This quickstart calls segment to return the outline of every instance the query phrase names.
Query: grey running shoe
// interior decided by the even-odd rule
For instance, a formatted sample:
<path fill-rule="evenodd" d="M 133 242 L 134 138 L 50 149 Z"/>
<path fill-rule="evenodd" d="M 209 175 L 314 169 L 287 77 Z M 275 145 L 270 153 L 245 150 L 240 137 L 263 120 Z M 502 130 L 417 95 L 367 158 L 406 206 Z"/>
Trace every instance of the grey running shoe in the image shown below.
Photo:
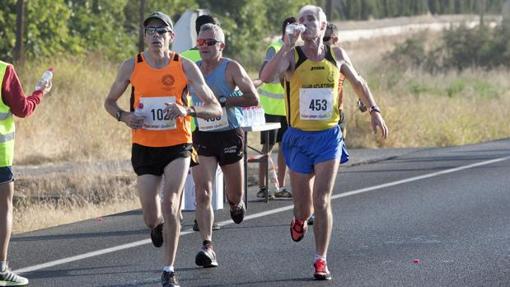
<path fill-rule="evenodd" d="M 259 190 L 256 195 L 257 198 L 265 198 L 265 195 L 267 191 L 267 188 L 266 187 L 263 187 L 259 188 Z"/>
<path fill-rule="evenodd" d="M 154 246 L 159 248 L 160 247 L 163 245 L 163 236 L 162 231 L 163 227 L 163 223 L 161 223 L 151 230 L 151 239 Z"/>
<path fill-rule="evenodd" d="M 162 287 L 180 287 L 176 277 L 175 272 L 170 272 L 164 271 L 162 274 L 161 279 Z"/>
<path fill-rule="evenodd" d="M 7 268 L 4 271 L 0 272 L 0 286 L 26 286 L 30 283 L 28 279 L 18 275 L 14 273 Z"/>
<path fill-rule="evenodd" d="M 268 197 L 269 199 L 273 199 L 275 197 L 271 194 L 272 193 L 268 191 L 266 187 L 261 187 L 263 188 L 260 188 L 256 195 L 258 199 L 259 198 L 264 198 L 266 197 L 266 193 L 268 193 Z"/>
<path fill-rule="evenodd" d="M 192 229 L 195 231 L 200 231 L 199 228 L 197 220 L 195 218 L 194 223 Z M 221 228 L 215 221 L 212 226 L 212 230 L 217 230 L 221 229 Z"/>
<path fill-rule="evenodd" d="M 201 249 L 197 254 L 195 260 L 196 265 L 201 266 L 205 268 L 217 267 L 218 265 L 217 258 L 216 260 L 216 255 L 211 245 L 204 245 Z"/>
<path fill-rule="evenodd" d="M 285 188 L 281 188 L 280 190 L 274 193 L 274 196 L 277 198 L 292 198 L 292 193 L 286 190 L 288 189 Z"/>
<path fill-rule="evenodd" d="M 240 224 L 243 220 L 246 212 L 246 208 L 243 201 L 241 200 L 239 204 L 235 206 L 230 206 L 230 214 L 232 219 L 236 224 Z"/>

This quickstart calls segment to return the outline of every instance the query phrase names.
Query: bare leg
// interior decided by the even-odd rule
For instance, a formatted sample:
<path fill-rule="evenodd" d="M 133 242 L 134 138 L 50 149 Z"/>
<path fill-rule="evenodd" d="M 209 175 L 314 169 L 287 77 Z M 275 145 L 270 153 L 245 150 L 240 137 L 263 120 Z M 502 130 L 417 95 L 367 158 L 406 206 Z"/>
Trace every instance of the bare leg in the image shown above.
<path fill-rule="evenodd" d="M 0 184 L 0 261 L 6 261 L 7 259 L 8 248 L 11 236 L 12 229 L 13 207 L 12 203 L 14 190 L 14 184 L 11 180 L 11 182 L 5 183 Z"/>
<path fill-rule="evenodd" d="M 281 150 L 281 146 L 279 146 L 278 155 L 278 167 L 277 174 L 279 186 L 281 188 L 285 186 L 285 179 L 287 167 L 285 161 L 282 149 Z"/>
<path fill-rule="evenodd" d="M 315 172 L 316 176 L 313 188 L 313 202 L 315 218 L 314 229 L 316 251 L 317 255 L 326 256 L 331 236 L 333 220 L 331 205 L 331 196 L 339 165 L 339 160 L 332 160 L 324 162 L 315 165 Z"/>
<path fill-rule="evenodd" d="M 300 173 L 290 170 L 289 172 L 292 191 L 293 193 L 294 211 L 294 215 L 296 219 L 301 220 L 306 220 L 312 213 L 313 208 L 312 199 L 312 195 L 311 182 L 314 174 L 306 174 Z"/>
<path fill-rule="evenodd" d="M 268 164 L 267 165 L 268 160 L 268 156 L 271 156 L 272 150 L 274 146 L 275 145 L 270 145 L 266 143 L 266 144 L 263 145 L 262 152 L 263 156 L 261 158 L 259 162 L 259 188 L 261 188 L 265 186 L 266 179 L 266 175 L 267 171 L 266 171 Z M 265 187 L 268 188 L 270 187 Z"/>
<path fill-rule="evenodd" d="M 192 169 L 193 177 L 195 185 L 196 203 L 197 203 L 196 210 L 196 218 L 202 239 L 212 241 L 212 227 L 214 220 L 214 213 L 211 205 L 213 189 L 213 179 L 216 177 L 217 161 L 215 157 L 199 156 L 200 165 L 196 166 Z"/>
<path fill-rule="evenodd" d="M 163 237 L 164 239 L 164 262 L 166 266 L 174 265 L 176 253 L 180 236 L 181 227 L 179 215 L 180 215 L 180 204 L 181 194 L 184 188 L 186 177 L 188 173 L 190 162 L 190 157 L 186 158 L 179 158 L 174 160 L 165 167 L 164 174 L 164 178 L 163 197 L 161 203 L 161 207 L 164 219 Z"/>
<path fill-rule="evenodd" d="M 227 165 L 221 166 L 223 172 L 225 177 L 225 185 L 226 189 L 227 199 L 230 205 L 238 205 L 242 201 L 243 197 L 243 184 L 244 176 L 243 169 L 242 160 L 238 160 L 240 161 Z"/>
<path fill-rule="evenodd" d="M 161 210 L 160 197 L 159 193 L 159 189 L 161 181 L 161 176 L 148 175 L 144 175 L 138 176 L 137 181 L 137 188 L 139 195 L 140 202 L 142 207 L 144 221 L 147 226 L 152 229 L 158 225 L 163 221 Z"/>

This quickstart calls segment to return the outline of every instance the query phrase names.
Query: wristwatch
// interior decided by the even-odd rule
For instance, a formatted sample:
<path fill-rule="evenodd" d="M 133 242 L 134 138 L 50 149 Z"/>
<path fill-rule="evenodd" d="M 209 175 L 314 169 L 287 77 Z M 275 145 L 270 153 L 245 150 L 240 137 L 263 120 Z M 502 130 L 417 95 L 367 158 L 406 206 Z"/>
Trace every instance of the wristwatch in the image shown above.
<path fill-rule="evenodd" d="M 218 99 L 221 106 L 221 107 L 225 107 L 226 105 L 227 97 L 223 96 L 220 96 L 219 99 Z"/>
<path fill-rule="evenodd" d="M 369 113 L 376 112 L 380 114 L 381 112 L 381 111 L 378 106 L 374 105 L 375 106 L 371 106 L 369 109 Z"/>
<path fill-rule="evenodd" d="M 122 110 L 118 110 L 115 115 L 115 116 L 117 120 L 117 121 L 121 121 L 121 117 L 123 112 Z"/>

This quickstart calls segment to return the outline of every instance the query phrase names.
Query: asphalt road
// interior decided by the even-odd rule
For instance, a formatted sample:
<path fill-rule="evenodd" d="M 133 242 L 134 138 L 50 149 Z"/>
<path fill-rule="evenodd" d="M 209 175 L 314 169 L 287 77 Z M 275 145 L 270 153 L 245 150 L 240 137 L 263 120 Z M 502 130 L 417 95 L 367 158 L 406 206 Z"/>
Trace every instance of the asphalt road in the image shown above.
<path fill-rule="evenodd" d="M 226 210 L 218 213 L 218 220 L 224 227 L 213 235 L 220 266 L 214 269 L 202 269 L 194 265 L 194 257 L 201 244 L 200 234 L 191 231 L 192 213 L 185 213 L 183 230 L 176 262 L 177 272 L 182 286 L 510 286 L 510 139 L 481 144 L 446 148 L 393 151 L 386 156 L 384 151 L 357 151 L 353 153 L 353 164 L 342 168 L 337 178 L 332 204 L 334 212 L 334 228 L 327 261 L 334 279 L 329 282 L 312 281 L 314 244 L 311 228 L 302 242 L 294 243 L 289 237 L 289 224 L 292 217 L 292 201 L 277 200 L 266 203 L 256 201 L 251 194 L 247 219 L 240 225 L 233 224 Z M 139 210 L 15 236 L 10 249 L 10 265 L 29 278 L 32 286 L 159 286 L 162 259 L 158 249 L 152 247 Z M 370 153 L 379 154 L 371 158 L 359 160 Z"/>

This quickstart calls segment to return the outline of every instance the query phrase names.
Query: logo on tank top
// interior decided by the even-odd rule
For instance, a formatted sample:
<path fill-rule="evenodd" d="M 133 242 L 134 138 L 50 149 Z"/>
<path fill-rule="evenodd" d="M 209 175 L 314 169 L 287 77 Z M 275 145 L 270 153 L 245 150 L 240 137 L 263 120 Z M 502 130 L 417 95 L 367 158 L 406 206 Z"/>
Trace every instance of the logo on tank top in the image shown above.
<path fill-rule="evenodd" d="M 175 80 L 173 76 L 171 75 L 164 75 L 161 80 L 162 85 L 163 83 L 164 89 L 171 89 L 175 82 Z"/>

